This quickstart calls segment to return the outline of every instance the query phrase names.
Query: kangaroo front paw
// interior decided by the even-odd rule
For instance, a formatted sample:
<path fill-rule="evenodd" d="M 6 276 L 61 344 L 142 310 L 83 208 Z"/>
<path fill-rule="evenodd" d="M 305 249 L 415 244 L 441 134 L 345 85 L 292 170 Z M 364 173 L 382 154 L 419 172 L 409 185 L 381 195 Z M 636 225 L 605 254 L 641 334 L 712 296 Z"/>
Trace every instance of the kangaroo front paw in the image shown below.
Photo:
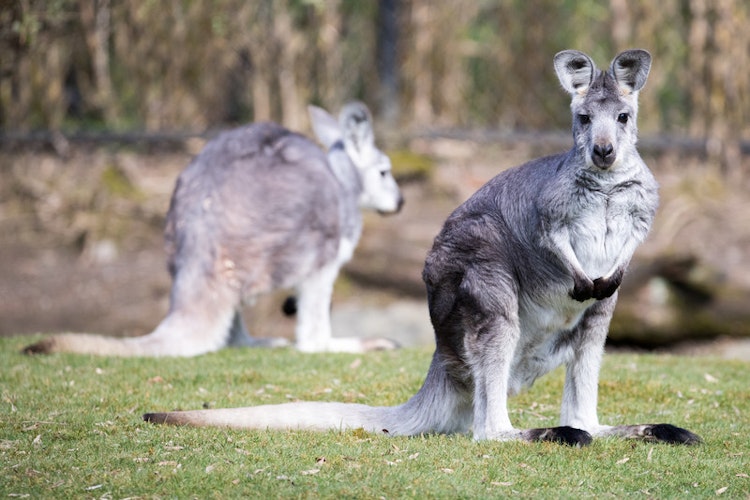
<path fill-rule="evenodd" d="M 618 269 L 613 275 L 608 278 L 601 277 L 594 280 L 593 283 L 593 292 L 592 294 L 595 299 L 600 300 L 610 297 L 616 292 L 620 285 L 624 274 L 624 269 Z"/>
<path fill-rule="evenodd" d="M 575 301 L 583 302 L 590 299 L 594 297 L 594 284 L 591 280 L 586 277 L 581 278 L 574 278 L 574 288 L 570 291 L 570 295 Z"/>

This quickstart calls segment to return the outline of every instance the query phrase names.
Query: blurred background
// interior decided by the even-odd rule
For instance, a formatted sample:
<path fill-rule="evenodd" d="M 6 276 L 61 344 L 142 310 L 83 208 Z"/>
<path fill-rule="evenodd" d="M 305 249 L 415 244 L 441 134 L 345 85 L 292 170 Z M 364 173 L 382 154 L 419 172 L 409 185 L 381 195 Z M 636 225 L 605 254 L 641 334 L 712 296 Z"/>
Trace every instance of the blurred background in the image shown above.
<path fill-rule="evenodd" d="M 272 120 L 309 134 L 306 105 L 313 102 L 335 112 L 348 100 L 361 99 L 373 110 L 379 144 L 390 154 L 407 202 L 403 213 L 385 219 L 369 213 L 360 246 L 337 283 L 333 309 L 335 333 L 388 336 L 408 345 L 433 343 L 420 275 L 424 258 L 446 215 L 500 170 L 571 146 L 569 102 L 552 69 L 552 56 L 568 47 L 588 52 L 603 69 L 620 50 L 636 47 L 650 50 L 655 61 L 640 100 L 641 153 L 662 185 L 662 204 L 650 239 L 639 251 L 624 285 L 611 334 L 612 343 L 654 348 L 716 338 L 725 349 L 739 349 L 727 339 L 750 338 L 750 124 L 750 5 L 746 0 L 580 1 L 510 0 L 505 1 L 201 0 L 148 1 L 2 0 L 0 10 L 0 335 L 81 331 L 125 336 L 150 332 L 167 310 L 169 287 L 161 234 L 169 198 L 177 175 L 210 137 L 222 129 L 254 121 Z M 292 336 L 294 321 L 280 314 L 281 293 L 244 312 L 256 336 Z"/>

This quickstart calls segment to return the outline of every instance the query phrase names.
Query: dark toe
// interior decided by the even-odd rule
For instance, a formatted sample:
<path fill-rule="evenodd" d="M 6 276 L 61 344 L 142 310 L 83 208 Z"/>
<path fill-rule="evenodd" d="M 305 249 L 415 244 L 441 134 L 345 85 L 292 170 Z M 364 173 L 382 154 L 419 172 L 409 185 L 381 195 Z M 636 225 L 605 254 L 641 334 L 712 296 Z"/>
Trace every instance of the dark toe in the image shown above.
<path fill-rule="evenodd" d="M 24 347 L 21 351 L 22 354 L 30 355 L 45 354 L 49 354 L 52 350 L 52 343 L 48 340 L 44 340 Z"/>
<path fill-rule="evenodd" d="M 166 413 L 147 413 L 142 416 L 144 421 L 156 424 L 164 424 L 166 421 Z"/>
<path fill-rule="evenodd" d="M 681 444 L 690 445 L 702 443 L 702 439 L 697 435 L 685 429 L 669 424 L 656 424 L 651 426 L 645 431 L 646 437 L 658 441 L 673 444 Z"/>
<path fill-rule="evenodd" d="M 578 447 L 589 445 L 592 441 L 592 435 L 586 431 L 568 426 L 560 426 L 560 427 L 533 429 L 528 432 L 528 437 L 530 441 L 548 441 Z"/>

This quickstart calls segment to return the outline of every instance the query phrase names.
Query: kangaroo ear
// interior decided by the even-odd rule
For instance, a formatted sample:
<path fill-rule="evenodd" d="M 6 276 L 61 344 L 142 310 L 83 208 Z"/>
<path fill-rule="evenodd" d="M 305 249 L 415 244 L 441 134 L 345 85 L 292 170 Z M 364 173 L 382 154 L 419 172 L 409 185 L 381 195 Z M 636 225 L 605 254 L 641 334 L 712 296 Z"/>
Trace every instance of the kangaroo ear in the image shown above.
<path fill-rule="evenodd" d="M 611 62 L 610 72 L 614 77 L 617 83 L 620 88 L 629 92 L 637 92 L 645 85 L 650 69 L 652 58 L 649 52 L 641 49 L 634 49 L 622 52 Z"/>
<path fill-rule="evenodd" d="M 573 50 L 566 50 L 556 54 L 554 58 L 554 66 L 559 80 L 564 89 L 571 94 L 583 94 L 587 91 L 593 80 L 596 71 L 596 67 L 591 58 L 582 52 Z"/>
<path fill-rule="evenodd" d="M 343 138 L 342 131 L 337 120 L 325 110 L 317 106 L 309 105 L 308 110 L 313 130 L 320 143 L 327 149 L 328 149 L 336 142 Z"/>
<path fill-rule="evenodd" d="M 370 148 L 374 147 L 374 137 L 371 114 L 366 106 L 360 102 L 351 102 L 344 106 L 339 115 L 339 122 L 347 151 L 352 157 L 360 157 Z"/>

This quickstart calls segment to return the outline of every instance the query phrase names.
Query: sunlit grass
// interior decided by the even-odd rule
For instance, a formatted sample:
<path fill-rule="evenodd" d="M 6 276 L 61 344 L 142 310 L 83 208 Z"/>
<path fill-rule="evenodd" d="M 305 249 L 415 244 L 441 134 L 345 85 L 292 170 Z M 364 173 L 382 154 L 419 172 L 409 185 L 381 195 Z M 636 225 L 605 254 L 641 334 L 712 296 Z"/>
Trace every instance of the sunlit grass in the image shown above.
<path fill-rule="evenodd" d="M 0 338 L 0 388 L 0 497 L 63 498 L 75 497 L 266 498 L 356 497 L 361 498 L 472 498 L 493 496 L 552 497 L 610 497 L 637 496 L 661 498 L 712 497 L 746 498 L 750 493 L 750 364 L 713 359 L 631 355 L 607 355 L 600 383 L 600 419 L 605 423 L 668 422 L 688 428 L 704 437 L 704 444 L 692 448 L 608 439 L 580 449 L 548 444 L 477 442 L 466 436 L 433 436 L 392 438 L 356 431 L 327 433 L 240 431 L 153 426 L 140 421 L 145 411 L 274 403 L 295 399 L 345 401 L 381 405 L 402 403 L 419 388 L 431 357 L 429 350 L 411 350 L 363 355 L 307 355 L 288 350 L 229 350 L 192 359 L 118 359 L 71 355 L 28 357 L 17 354 L 28 338 Z M 511 416 L 518 427 L 545 426 L 556 423 L 563 375 L 561 369 L 537 382 L 531 390 L 511 400 Z"/>

